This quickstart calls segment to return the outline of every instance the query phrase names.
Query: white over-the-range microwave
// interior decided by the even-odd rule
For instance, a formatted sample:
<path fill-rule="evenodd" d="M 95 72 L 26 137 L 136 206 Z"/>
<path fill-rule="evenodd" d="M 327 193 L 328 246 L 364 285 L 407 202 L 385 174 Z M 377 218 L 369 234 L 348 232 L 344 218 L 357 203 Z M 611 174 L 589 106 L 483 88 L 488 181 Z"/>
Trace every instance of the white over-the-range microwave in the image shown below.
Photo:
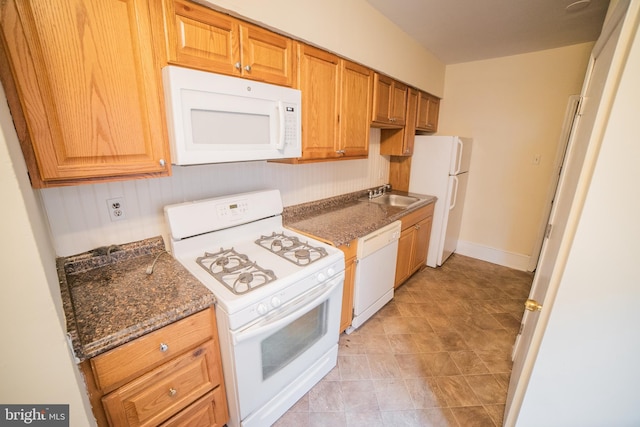
<path fill-rule="evenodd" d="M 292 158 L 301 157 L 301 92 L 295 89 L 238 78 L 174 66 L 168 66 L 163 69 L 163 79 L 172 162 L 177 165 L 185 165 Z"/>

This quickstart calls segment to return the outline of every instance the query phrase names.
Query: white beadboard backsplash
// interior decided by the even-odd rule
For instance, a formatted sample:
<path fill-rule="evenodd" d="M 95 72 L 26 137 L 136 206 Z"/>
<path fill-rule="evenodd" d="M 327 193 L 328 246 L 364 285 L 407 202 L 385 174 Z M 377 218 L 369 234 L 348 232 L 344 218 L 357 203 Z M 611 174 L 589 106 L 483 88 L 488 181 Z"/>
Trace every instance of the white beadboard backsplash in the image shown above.
<path fill-rule="evenodd" d="M 173 176 L 165 178 L 145 179 L 98 184 L 54 188 L 40 190 L 50 227 L 57 256 L 67 256 L 87 251 L 102 246 L 125 243 L 162 235 L 167 243 L 168 233 L 164 218 L 163 207 L 169 204 L 249 191 L 271 188 L 280 189 L 284 206 L 289 206 L 357 191 L 387 183 L 389 171 L 389 158 L 379 154 L 380 142 L 380 130 L 371 128 L 369 159 L 314 163 L 298 165 L 271 163 L 265 161 L 191 166 L 185 167 L 173 166 Z M 111 222 L 106 200 L 118 197 L 124 198 L 125 219 Z"/>

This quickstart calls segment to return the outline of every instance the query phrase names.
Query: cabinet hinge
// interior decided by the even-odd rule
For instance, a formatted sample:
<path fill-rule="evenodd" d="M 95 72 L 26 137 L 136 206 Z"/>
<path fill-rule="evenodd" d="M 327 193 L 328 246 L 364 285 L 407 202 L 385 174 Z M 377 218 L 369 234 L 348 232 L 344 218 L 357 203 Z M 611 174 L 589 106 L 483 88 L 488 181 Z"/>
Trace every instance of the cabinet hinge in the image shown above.
<path fill-rule="evenodd" d="M 576 115 L 578 116 L 582 116 L 584 111 L 585 103 L 586 98 L 584 96 L 580 96 L 577 107 L 576 111 Z"/>
<path fill-rule="evenodd" d="M 552 230 L 552 224 L 550 223 L 548 223 L 545 232 L 545 238 L 549 238 Z"/>

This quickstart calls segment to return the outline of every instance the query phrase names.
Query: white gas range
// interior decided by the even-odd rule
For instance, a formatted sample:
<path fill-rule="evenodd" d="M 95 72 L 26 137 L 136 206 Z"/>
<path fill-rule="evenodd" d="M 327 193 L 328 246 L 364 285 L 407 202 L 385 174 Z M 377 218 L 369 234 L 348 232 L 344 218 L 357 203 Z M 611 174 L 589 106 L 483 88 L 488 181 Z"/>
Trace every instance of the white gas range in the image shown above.
<path fill-rule="evenodd" d="M 216 314 L 230 415 L 229 427 L 240 426 L 248 427 L 269 425 L 275 421 L 336 365 L 344 270 L 344 254 L 336 248 L 284 228 L 281 215 L 283 208 L 279 190 L 265 190 L 167 206 L 164 211 L 171 232 L 170 241 L 173 255 L 217 297 Z"/>

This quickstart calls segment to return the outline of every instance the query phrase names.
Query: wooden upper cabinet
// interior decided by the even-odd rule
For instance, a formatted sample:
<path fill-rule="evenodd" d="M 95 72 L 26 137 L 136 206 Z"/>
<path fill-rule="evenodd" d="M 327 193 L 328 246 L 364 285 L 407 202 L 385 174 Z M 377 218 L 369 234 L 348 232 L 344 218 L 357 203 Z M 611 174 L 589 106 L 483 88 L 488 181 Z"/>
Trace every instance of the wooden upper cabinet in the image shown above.
<path fill-rule="evenodd" d="M 340 84 L 340 58 L 324 51 L 301 43 L 298 44 L 299 58 L 298 88 L 302 93 L 302 160 L 336 158 L 337 154 Z"/>
<path fill-rule="evenodd" d="M 425 92 L 420 92 L 416 121 L 416 129 L 422 131 L 429 132 L 433 132 L 437 131 L 440 99 Z"/>
<path fill-rule="evenodd" d="M 370 127 L 369 112 L 371 112 L 373 73 L 369 68 L 341 59 L 341 78 L 342 82 L 341 101 L 339 154 L 346 157 L 366 157 L 368 153 Z"/>
<path fill-rule="evenodd" d="M 325 51 L 300 43 L 298 47 L 299 63 L 298 82 L 297 86 L 302 92 L 302 160 L 332 160 L 344 158 L 362 158 L 368 156 L 369 134 L 369 113 L 371 105 L 372 70 L 343 59 Z"/>
<path fill-rule="evenodd" d="M 378 127 L 399 128 L 405 126 L 406 114 L 406 107 L 408 92 L 408 87 L 402 83 L 395 80 L 387 76 L 375 72 L 373 92 L 372 125 Z"/>
<path fill-rule="evenodd" d="M 396 156 L 411 156 L 413 152 L 416 129 L 416 114 L 418 106 L 419 91 L 409 87 L 408 92 L 406 108 L 406 123 L 403 129 L 381 129 L 381 139 L 380 154 Z"/>
<path fill-rule="evenodd" d="M 285 86 L 293 86 L 295 71 L 294 49 L 292 40 L 269 31 L 249 24 L 242 24 L 240 28 L 242 39 L 242 60 L 241 58 L 243 76 L 254 79 Z"/>
<path fill-rule="evenodd" d="M 154 20 L 160 33 L 164 30 L 166 61 L 172 64 L 287 86 L 294 85 L 295 68 L 293 40 L 186 0 L 162 0 L 163 5 L 162 16 L 158 15 Z"/>
<path fill-rule="evenodd" d="M 220 73 L 240 76 L 240 33 L 238 21 L 226 15 L 217 13 L 207 8 L 188 1 L 176 0 L 162 0 L 163 10 L 151 9 L 158 14 L 159 22 L 157 26 L 160 30 L 159 35 L 164 34 L 167 62 L 174 64 Z"/>
<path fill-rule="evenodd" d="M 0 5 L 0 17 L 3 45 L 1 74 L 34 188 L 141 176 L 165 176 L 170 174 L 169 150 L 166 135 L 160 71 L 153 53 L 148 0 L 69 0 L 62 2 L 7 0 Z"/>

